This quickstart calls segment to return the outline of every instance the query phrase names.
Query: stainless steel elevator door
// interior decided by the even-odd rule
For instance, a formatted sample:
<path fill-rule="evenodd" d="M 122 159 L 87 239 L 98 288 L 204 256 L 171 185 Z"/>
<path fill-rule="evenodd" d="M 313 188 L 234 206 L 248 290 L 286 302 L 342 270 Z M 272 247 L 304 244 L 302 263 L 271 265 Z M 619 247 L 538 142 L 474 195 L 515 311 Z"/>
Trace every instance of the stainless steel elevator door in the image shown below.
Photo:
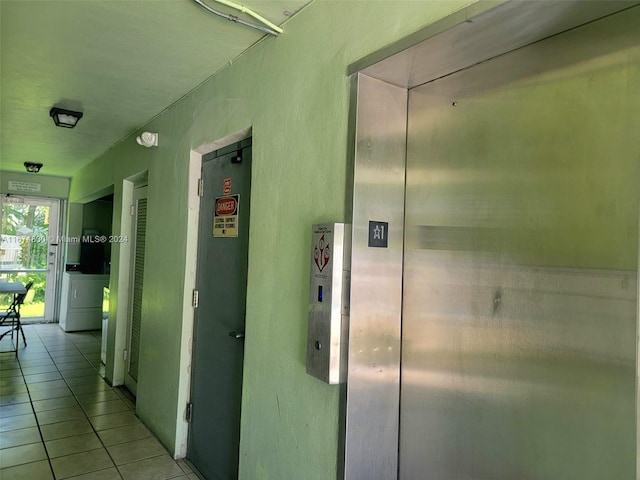
<path fill-rule="evenodd" d="M 640 145 L 637 139 L 640 128 L 640 7 L 631 9 L 416 88 L 409 91 L 399 459 L 400 479 L 478 480 L 635 479 L 636 335 Z"/>

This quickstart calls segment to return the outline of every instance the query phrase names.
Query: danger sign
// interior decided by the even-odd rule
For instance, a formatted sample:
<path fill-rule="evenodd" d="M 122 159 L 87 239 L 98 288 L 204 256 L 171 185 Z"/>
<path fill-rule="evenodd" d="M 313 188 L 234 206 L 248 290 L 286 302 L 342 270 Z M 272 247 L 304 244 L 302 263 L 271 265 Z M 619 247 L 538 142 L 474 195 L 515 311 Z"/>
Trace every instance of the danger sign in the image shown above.
<path fill-rule="evenodd" d="M 216 198 L 215 209 L 216 215 L 221 216 L 233 215 L 237 213 L 238 200 L 237 195 L 233 196 L 223 197 Z"/>
<path fill-rule="evenodd" d="M 232 195 L 215 198 L 215 202 L 213 226 L 213 237 L 238 237 L 238 222 L 239 200 L 239 196 L 237 193 L 236 195 Z"/>

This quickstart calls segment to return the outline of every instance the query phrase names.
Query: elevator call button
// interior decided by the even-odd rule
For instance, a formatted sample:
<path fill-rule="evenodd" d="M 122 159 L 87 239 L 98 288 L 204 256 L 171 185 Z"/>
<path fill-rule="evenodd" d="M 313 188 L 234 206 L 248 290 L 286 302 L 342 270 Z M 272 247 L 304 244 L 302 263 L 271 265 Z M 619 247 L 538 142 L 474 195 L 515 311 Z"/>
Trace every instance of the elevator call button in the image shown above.
<path fill-rule="evenodd" d="M 310 287 L 307 338 L 307 373 L 329 384 L 338 384 L 346 381 L 346 345 L 348 332 L 350 270 L 351 251 L 350 247 L 351 231 L 350 226 L 342 223 L 313 224 L 310 254 Z"/>

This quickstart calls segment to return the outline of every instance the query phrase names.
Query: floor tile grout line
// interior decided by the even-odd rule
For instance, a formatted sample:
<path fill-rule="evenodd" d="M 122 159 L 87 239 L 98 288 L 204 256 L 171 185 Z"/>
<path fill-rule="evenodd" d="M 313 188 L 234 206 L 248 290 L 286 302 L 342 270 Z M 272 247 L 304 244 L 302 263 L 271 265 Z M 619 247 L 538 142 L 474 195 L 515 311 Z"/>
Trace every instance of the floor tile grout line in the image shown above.
<path fill-rule="evenodd" d="M 91 421 L 89 416 L 86 410 L 80 402 L 77 394 L 73 390 L 67 381 L 67 379 L 63 376 L 61 371 L 59 370 L 57 365 L 54 360 L 54 363 L 65 383 L 70 390 L 81 409 L 85 418 L 88 422 L 91 427 L 92 431 L 100 443 L 102 447 L 107 454 L 117 472 L 120 477 L 124 478 L 120 469 L 115 460 L 102 439 L 98 433 L 94 425 Z M 104 382 L 108 384 L 104 378 L 100 375 L 99 371 L 92 366 L 98 375 Z M 88 360 L 84 354 L 81 350 L 80 352 L 87 362 Z M 131 410 L 127 404 L 127 411 L 131 411 Z M 102 470 L 107 470 L 105 469 L 101 469 L 93 471 L 96 472 Z M 112 390 L 116 388 L 109 385 Z M 75 343 L 72 340 L 72 342 L 75 347 Z M 93 473 L 91 472 L 84 472 L 87 473 Z"/>
<path fill-rule="evenodd" d="M 117 465 L 114 459 L 98 433 L 98 431 L 91 421 L 88 412 L 83 404 L 80 403 L 79 398 L 83 393 L 76 393 L 69 382 L 74 383 L 71 379 L 76 377 L 72 377 L 68 378 L 64 376 L 63 371 L 59 367 L 51 353 L 55 350 L 49 350 L 49 347 L 47 339 L 41 335 L 37 328 L 33 328 L 33 332 L 37 335 L 40 342 L 49 359 L 52 361 L 56 371 L 60 376 L 64 383 L 70 391 L 71 394 L 81 410 L 83 418 L 87 420 L 91 428 L 92 432 L 98 439 L 102 448 L 104 448 L 112 463 L 113 467 L 109 467 L 85 473 L 93 473 L 111 468 L 115 469 L 119 476 L 123 477 L 123 473 L 120 468 L 120 466 L 130 465 L 139 461 L 146 460 L 167 455 L 174 461 L 177 461 L 163 447 L 164 453 L 156 455 L 152 455 L 146 458 L 124 463 L 121 465 Z M 85 349 L 81 350 L 78 348 L 78 344 L 71 339 L 68 348 L 72 348 L 79 352 L 82 356 L 91 366 L 93 370 L 95 370 L 99 378 L 109 386 L 109 391 L 114 391 L 117 395 L 118 399 L 125 402 L 126 410 L 122 411 L 131 412 L 137 417 L 135 413 L 135 406 L 131 408 L 131 404 L 135 405 L 135 400 L 133 400 L 116 387 L 109 385 L 104 376 L 100 372 L 100 368 L 91 363 L 87 355 L 91 356 L 94 353 L 89 349 Z M 42 442 L 50 469 L 54 478 L 56 478 L 55 472 L 53 469 L 52 458 L 50 457 L 50 453 L 45 442 L 37 412 L 36 412 L 31 390 L 26 382 L 25 375 L 22 364 L 18 359 L 18 365 L 22 379 L 26 388 L 31 409 L 35 417 L 37 426 L 41 441 Z M 180 476 L 188 474 L 180 464 L 176 462 L 182 474 L 175 476 Z M 156 438 L 152 433 L 148 438 Z M 60 352 L 65 349 L 59 349 Z M 97 338 L 94 334 L 93 338 Z M 85 475 L 83 473 L 77 475 Z M 72 436 L 68 437 L 69 438 L 74 437 Z M 71 479 L 74 477 L 68 477 Z M 103 415 L 108 415 L 108 413 Z"/>
<path fill-rule="evenodd" d="M 46 341 L 42 337 L 35 327 L 34 330 L 61 378 L 69 389 L 87 421 L 91 427 L 93 432 L 110 459 L 120 476 L 122 475 L 113 458 L 104 444 L 97 431 L 91 421 L 86 411 L 78 399 L 78 395 L 75 393 L 60 369 L 54 358 L 47 347 Z M 34 406 L 29 386 L 26 382 L 24 373 L 18 357 L 18 363 L 27 391 L 32 411 L 34 415 L 39 433 L 51 472 L 55 480 L 56 476 L 55 472 L 53 468 L 52 459 L 43 436 L 39 419 Z M 83 352 L 79 350 L 71 339 L 71 342 L 76 350 L 81 353 L 84 359 L 91 364 L 92 368 L 96 370 L 96 374 L 104 381 L 104 379 L 93 365 L 88 360 Z"/>
<path fill-rule="evenodd" d="M 56 477 L 51 460 L 44 438 L 35 408 L 29 387 L 26 381 L 23 369 L 22 364 L 18 357 L 18 364 L 24 381 L 32 411 L 37 425 L 38 431 L 47 460 L 53 479 L 57 478 Z M 42 343 L 42 339 L 36 329 L 34 329 L 36 334 Z M 52 360 L 53 361 L 52 357 L 49 355 Z"/>
<path fill-rule="evenodd" d="M 116 468 L 118 475 L 122 477 L 121 473 L 116 464 L 115 461 L 101 438 L 98 433 L 98 432 L 89 417 L 86 410 L 80 402 L 77 395 L 72 388 L 65 377 L 62 375 L 62 371 L 59 370 L 58 366 L 52 356 L 52 360 L 63 380 L 69 389 L 80 408 L 85 418 L 91 427 L 93 433 L 96 437 L 100 443 L 101 447 L 105 451 L 112 463 L 114 468 Z M 84 353 L 79 350 L 75 345 L 72 339 L 71 342 L 74 346 L 82 355 L 84 359 L 88 361 Z M 87 473 L 91 473 L 107 469 L 102 469 L 98 470 L 95 470 L 91 472 L 84 472 L 83 474 Z M 104 378 L 100 375 L 99 371 L 95 371 L 104 382 Z M 96 370 L 93 364 L 92 367 Z M 54 473 L 54 479 L 55 477 L 55 471 Z"/>

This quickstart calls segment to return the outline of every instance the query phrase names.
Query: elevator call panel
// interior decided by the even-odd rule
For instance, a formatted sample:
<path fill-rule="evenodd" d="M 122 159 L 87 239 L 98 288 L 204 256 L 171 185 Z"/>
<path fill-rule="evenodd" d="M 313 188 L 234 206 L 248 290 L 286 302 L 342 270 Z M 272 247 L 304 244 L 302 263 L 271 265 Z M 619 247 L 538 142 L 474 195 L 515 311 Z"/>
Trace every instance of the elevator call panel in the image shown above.
<path fill-rule="evenodd" d="M 307 373 L 329 384 L 338 384 L 346 381 L 350 278 L 351 244 L 351 226 L 341 223 L 313 224 L 311 251 L 310 285 L 307 350 Z"/>

